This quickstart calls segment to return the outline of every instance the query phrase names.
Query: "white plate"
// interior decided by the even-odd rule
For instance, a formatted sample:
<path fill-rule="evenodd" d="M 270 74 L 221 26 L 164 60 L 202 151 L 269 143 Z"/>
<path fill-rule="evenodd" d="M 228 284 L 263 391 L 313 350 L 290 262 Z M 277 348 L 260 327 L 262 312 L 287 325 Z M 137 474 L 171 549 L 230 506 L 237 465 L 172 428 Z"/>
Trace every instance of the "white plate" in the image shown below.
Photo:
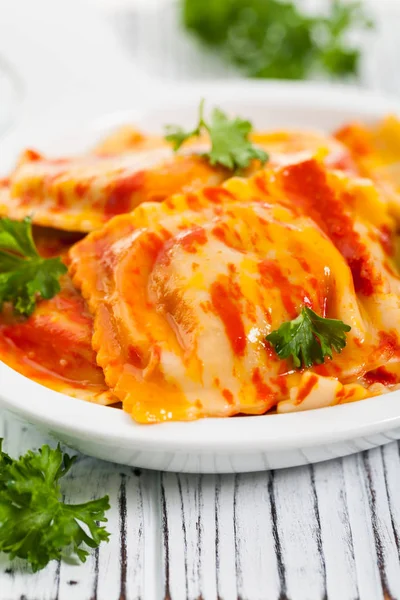
<path fill-rule="evenodd" d="M 294 414 L 202 420 L 190 423 L 174 423 L 146 426 L 136 425 L 129 416 L 118 410 L 94 405 L 62 395 L 33 382 L 0 363 L 0 398 L 4 406 L 82 452 L 104 459 L 136 466 L 163 470 L 197 472 L 240 472 L 292 466 L 329 459 L 376 446 L 400 437 L 400 391 L 356 403 Z M 200 96 L 206 97 L 208 105 L 215 104 L 249 118 L 259 127 L 311 127 L 329 130 L 355 118 L 371 121 L 389 112 L 400 112 L 400 106 L 397 102 L 363 91 L 334 86 L 322 87 L 311 84 L 225 82 L 164 89 L 145 108 L 116 113 L 93 120 L 93 116 L 102 112 L 98 99 L 85 98 L 59 116 L 61 128 L 53 117 L 29 132 L 14 134 L 3 144 L 0 169 L 15 160 L 15 152 L 26 144 L 37 144 L 41 150 L 61 155 L 86 149 L 116 124 L 134 122 L 146 129 L 159 131 L 166 122 L 193 125 Z M 60 136 L 62 128 L 68 133 Z"/>

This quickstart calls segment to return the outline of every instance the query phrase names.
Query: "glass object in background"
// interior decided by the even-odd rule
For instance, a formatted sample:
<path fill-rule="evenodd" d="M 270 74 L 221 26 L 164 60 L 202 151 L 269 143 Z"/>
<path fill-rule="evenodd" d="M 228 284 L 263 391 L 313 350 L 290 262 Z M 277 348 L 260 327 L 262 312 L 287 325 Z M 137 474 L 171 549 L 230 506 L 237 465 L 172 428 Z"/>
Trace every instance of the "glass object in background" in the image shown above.
<path fill-rule="evenodd" d="M 15 122 L 20 109 L 23 96 L 23 85 L 19 76 L 11 65 L 0 55 L 0 137 L 4 135 Z"/>

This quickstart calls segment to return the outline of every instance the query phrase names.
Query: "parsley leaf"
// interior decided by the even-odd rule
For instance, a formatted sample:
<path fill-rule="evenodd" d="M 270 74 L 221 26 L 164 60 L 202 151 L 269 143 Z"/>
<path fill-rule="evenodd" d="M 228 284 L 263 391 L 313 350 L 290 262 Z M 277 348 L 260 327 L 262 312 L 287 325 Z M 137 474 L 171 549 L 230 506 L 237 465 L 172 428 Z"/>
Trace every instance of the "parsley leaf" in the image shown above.
<path fill-rule="evenodd" d="M 186 131 L 179 127 L 171 125 L 167 126 L 165 139 L 173 144 L 174 151 L 178 150 L 185 141 L 192 137 L 198 137 L 203 129 L 208 132 L 211 143 L 211 151 L 202 155 L 208 159 L 211 165 L 219 164 L 231 170 L 246 168 L 253 159 L 259 159 L 263 165 L 268 159 L 268 154 L 261 149 L 254 146 L 248 137 L 252 130 L 252 123 L 239 117 L 231 119 L 221 110 L 216 108 L 212 111 L 209 123 L 204 120 L 204 100 L 200 102 L 198 126 L 192 130 Z"/>
<path fill-rule="evenodd" d="M 218 163 L 230 169 L 243 168 L 247 167 L 253 159 L 258 159 L 264 164 L 268 158 L 267 153 L 256 147 L 249 141 L 248 136 L 252 130 L 252 126 L 250 122 L 237 117 L 231 120 L 219 109 L 214 109 L 212 114 L 210 123 L 207 127 L 210 137 L 212 146 L 211 152 L 206 155 L 209 159 L 210 163 L 214 165 Z"/>
<path fill-rule="evenodd" d="M 193 137 L 199 137 L 201 133 L 201 128 L 203 125 L 202 117 L 200 117 L 199 124 L 197 128 L 192 130 L 186 131 L 182 128 L 180 126 L 168 125 L 165 128 L 166 132 L 165 139 L 172 144 L 174 152 L 178 151 L 184 142 Z"/>
<path fill-rule="evenodd" d="M 282 359 L 292 357 L 295 368 L 307 367 L 324 362 L 325 357 L 332 359 L 332 348 L 339 354 L 346 345 L 346 337 L 345 333 L 350 331 L 351 327 L 339 320 L 320 317 L 314 311 L 307 307 L 303 307 L 298 317 L 291 321 L 283 323 L 279 328 L 268 335 L 266 339 L 274 348 L 278 356 Z"/>
<path fill-rule="evenodd" d="M 206 45 L 220 54 L 223 59 L 233 64 L 249 77 L 291 79 L 304 79 L 309 75 L 323 72 L 333 77 L 340 77 L 357 73 L 360 56 L 360 49 L 350 43 L 348 32 L 354 29 L 360 29 L 372 26 L 371 22 L 365 15 L 361 2 L 334 0 L 328 3 L 328 14 L 313 14 L 302 9 L 299 2 L 284 0 L 204 0 L 181 0 L 183 25 Z"/>
<path fill-rule="evenodd" d="M 32 235 L 31 219 L 27 218 L 20 222 L 3 217 L 0 221 L 0 311 L 5 302 L 12 302 L 15 312 L 21 315 L 29 316 L 33 311 L 39 298 L 50 299 L 60 291 L 59 278 L 68 271 L 60 258 L 44 259 L 38 253 Z"/>
<path fill-rule="evenodd" d="M 82 543 L 94 549 L 103 541 L 108 541 L 109 533 L 97 522 L 106 522 L 105 511 L 109 509 L 109 501 L 108 496 L 82 504 L 72 505 L 62 503 L 59 481 L 69 471 L 75 460 L 67 454 L 63 454 L 59 446 L 55 450 L 45 445 L 37 453 L 30 451 L 15 461 L 2 451 L 2 441 L 0 438 L 0 551 L 9 553 L 11 558 L 19 557 L 27 560 L 34 571 L 42 569 L 52 560 L 59 560 L 67 550 L 84 562 L 89 552 L 81 547 Z"/>

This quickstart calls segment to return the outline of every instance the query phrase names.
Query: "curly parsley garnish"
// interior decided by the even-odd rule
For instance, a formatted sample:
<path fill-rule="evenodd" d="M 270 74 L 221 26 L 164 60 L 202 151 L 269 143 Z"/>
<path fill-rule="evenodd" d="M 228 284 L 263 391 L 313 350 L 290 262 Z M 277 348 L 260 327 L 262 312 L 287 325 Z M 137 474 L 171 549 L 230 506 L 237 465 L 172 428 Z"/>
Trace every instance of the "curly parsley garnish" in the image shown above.
<path fill-rule="evenodd" d="M 22 221 L 16 221 L 3 217 L 0 221 L 0 310 L 5 302 L 11 302 L 17 314 L 28 316 L 34 311 L 38 299 L 50 299 L 60 291 L 59 278 L 68 271 L 62 262 L 60 258 L 42 258 L 38 253 L 32 235 L 32 226 L 30 218 L 26 218 Z"/>
<path fill-rule="evenodd" d="M 43 568 L 52 560 L 59 560 L 67 551 L 85 563 L 88 552 L 80 546 L 84 543 L 91 548 L 97 548 L 102 541 L 108 541 L 109 533 L 97 522 L 106 522 L 105 511 L 110 508 L 108 496 L 82 504 L 71 505 L 63 503 L 59 480 L 68 473 L 76 458 L 62 453 L 59 445 L 55 450 L 46 445 L 37 452 L 29 451 L 18 459 L 13 459 L 2 451 L 2 442 L 0 438 L 0 551 L 9 553 L 11 558 L 19 557 L 28 561 L 34 572 Z"/>
<path fill-rule="evenodd" d="M 291 321 L 283 323 L 279 328 L 268 335 L 266 339 L 274 348 L 278 356 L 282 359 L 292 358 L 295 368 L 310 367 L 314 364 L 322 364 L 326 356 L 332 359 L 332 349 L 339 354 L 346 345 L 346 332 L 350 331 L 351 327 L 340 320 L 323 318 L 317 315 L 314 311 L 307 307 L 303 307 L 298 317 Z"/>
<path fill-rule="evenodd" d="M 248 121 L 237 117 L 230 119 L 224 112 L 217 108 L 213 110 L 208 123 L 204 118 L 204 102 L 202 99 L 199 110 L 199 120 L 196 128 L 186 131 L 178 126 L 171 125 L 167 126 L 165 139 L 172 143 L 174 151 L 178 150 L 184 142 L 193 137 L 199 137 L 204 130 L 209 134 L 211 145 L 211 151 L 202 155 L 208 159 L 211 165 L 219 164 L 229 169 L 234 170 L 247 167 L 253 159 L 259 159 L 263 165 L 268 159 L 268 154 L 261 149 L 254 146 L 248 137 L 252 130 L 252 124 Z"/>

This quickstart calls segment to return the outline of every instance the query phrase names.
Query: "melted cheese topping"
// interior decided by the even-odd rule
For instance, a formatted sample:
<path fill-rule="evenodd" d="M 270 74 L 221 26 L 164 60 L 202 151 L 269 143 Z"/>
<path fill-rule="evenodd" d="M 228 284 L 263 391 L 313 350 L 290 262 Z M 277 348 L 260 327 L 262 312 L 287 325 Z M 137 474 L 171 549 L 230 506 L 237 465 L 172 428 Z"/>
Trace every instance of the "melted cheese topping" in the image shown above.
<path fill-rule="evenodd" d="M 145 135 L 134 126 L 124 125 L 113 131 L 98 143 L 93 150 L 94 154 L 107 156 L 121 154 L 139 150 L 139 151 L 162 147 L 168 147 L 169 146 L 163 137 L 159 136 L 155 136 Z"/>
<path fill-rule="evenodd" d="M 131 128 L 123 128 L 108 138 L 90 154 L 68 159 L 47 159 L 35 151 L 29 150 L 25 151 L 6 185 L 0 186 L 0 214 L 17 220 L 32 215 L 34 224 L 72 231 L 88 232 L 99 228 L 113 216 L 129 212 L 144 201 L 158 202 L 175 193 L 194 191 L 206 186 L 219 184 L 231 175 L 228 170 L 211 165 L 199 155 L 210 147 L 206 137 L 192 139 L 176 156 L 164 139 L 153 136 L 146 136 Z M 260 133 L 253 135 L 254 142 L 269 151 L 271 164 L 283 164 L 292 161 L 300 155 L 304 157 L 317 156 L 325 159 L 327 164 L 351 169 L 349 153 L 338 141 L 318 133 L 294 131 L 290 132 Z M 247 171 L 246 176 L 260 168 L 260 162 L 254 161 Z"/>
<path fill-rule="evenodd" d="M 372 179 L 384 190 L 390 210 L 400 219 L 400 120 L 393 116 L 388 116 L 381 123 L 371 126 L 367 126 L 360 123 L 352 123 L 339 130 L 336 134 L 336 138 L 350 150 L 353 160 L 362 174 Z"/>
<path fill-rule="evenodd" d="M 205 416 L 228 416 L 240 413 L 261 414 L 276 406 L 280 412 L 358 399 L 376 393 L 367 389 L 363 376 L 397 357 L 400 320 L 400 281 L 389 251 L 395 224 L 387 214 L 385 203 L 369 181 L 352 179 L 342 174 L 328 171 L 313 159 L 262 172 L 247 180 L 235 178 L 220 187 L 207 188 L 198 193 L 172 197 L 161 204 L 146 203 L 129 215 L 119 216 L 74 246 L 70 252 L 70 271 L 95 317 L 93 346 L 107 383 L 135 420 L 144 423 L 175 419 L 189 420 Z M 305 372 L 293 371 L 290 362 L 280 360 L 265 341 L 265 336 L 283 322 L 294 318 L 305 303 L 322 316 L 340 319 L 352 326 L 345 350 L 331 361 Z"/>
<path fill-rule="evenodd" d="M 130 127 L 116 131 L 85 156 L 50 160 L 28 149 L 9 178 L 0 181 L 0 214 L 19 219 L 33 213 L 34 223 L 65 231 L 35 228 L 35 241 L 42 256 L 64 255 L 70 245 L 70 273 L 84 297 L 65 276 L 59 296 L 41 303 L 29 320 L 16 319 L 7 306 L 0 317 L 0 359 L 21 373 L 57 391 L 105 405 L 122 401 L 125 410 L 141 423 L 215 416 L 296 411 L 354 401 L 400 387 L 400 283 L 396 259 L 398 243 L 396 219 L 400 217 L 400 124 L 391 117 L 373 129 L 354 124 L 339 131 L 336 139 L 309 131 L 281 131 L 251 134 L 254 142 L 270 153 L 266 170 L 256 160 L 243 175 L 248 179 L 233 178 L 221 185 L 230 172 L 210 166 L 199 154 L 210 147 L 206 137 L 191 141 L 176 157 L 161 137 L 145 135 Z M 280 361 L 264 337 L 283 322 L 295 317 L 305 303 L 321 315 L 341 319 L 352 327 L 345 350 L 333 360 L 305 371 L 294 371 L 290 361 Z M 82 233 L 98 229 L 81 242 Z M 358 178 L 359 174 L 373 178 L 377 189 L 370 180 Z M 169 197 L 177 191 L 185 195 Z"/>
<path fill-rule="evenodd" d="M 67 230 L 87 232 L 100 227 L 108 220 L 117 214 L 129 212 L 144 200 L 161 201 L 172 193 L 197 189 L 205 185 L 212 185 L 225 179 L 224 171 L 209 166 L 207 162 L 198 156 L 184 156 L 174 157 L 169 147 L 136 153 L 113 157 L 102 157 L 90 156 L 67 160 L 37 160 L 26 162 L 17 168 L 10 180 L 9 189 L 0 190 L 0 214 L 16 219 L 21 219 L 33 213 L 33 222 L 43 226 L 49 226 Z"/>

